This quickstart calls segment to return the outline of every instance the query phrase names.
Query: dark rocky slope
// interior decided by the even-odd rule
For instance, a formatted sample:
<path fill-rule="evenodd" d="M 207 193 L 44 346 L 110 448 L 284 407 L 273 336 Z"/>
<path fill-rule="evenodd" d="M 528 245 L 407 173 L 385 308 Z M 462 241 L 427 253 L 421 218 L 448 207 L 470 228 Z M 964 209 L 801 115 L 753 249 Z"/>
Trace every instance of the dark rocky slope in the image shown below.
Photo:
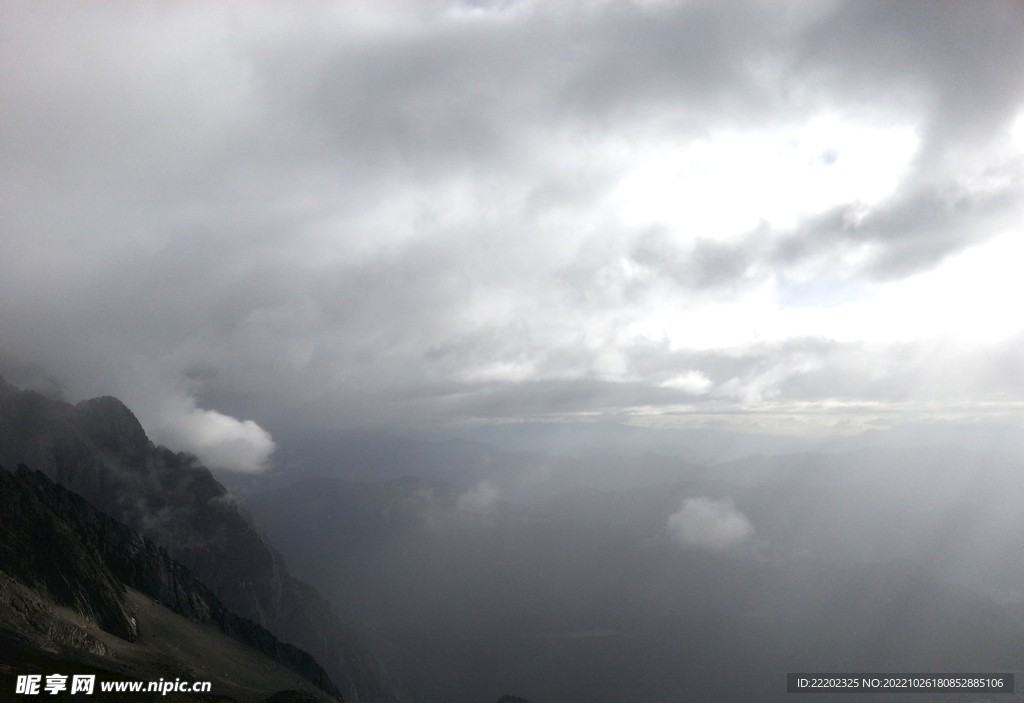
<path fill-rule="evenodd" d="M 191 622 L 207 625 L 287 667 L 334 697 L 341 696 L 329 677 L 309 654 L 291 645 L 282 643 L 263 627 L 229 612 L 211 591 L 151 541 L 96 510 L 81 497 L 50 481 L 43 473 L 21 466 L 14 475 L 0 468 L 0 559 L 1 627 L 29 644 L 56 646 L 102 656 L 110 654 L 110 648 L 89 631 L 84 622 L 78 625 L 59 615 L 47 605 L 65 606 L 111 635 L 133 643 L 139 637 L 137 615 L 145 608 L 130 593 L 131 589 Z"/>
<path fill-rule="evenodd" d="M 97 398 L 72 405 L 17 389 L 0 379 L 0 464 L 12 466 L 22 463 L 40 470 L 56 482 L 81 495 L 100 510 L 150 538 L 173 558 L 191 570 L 230 610 L 261 625 L 281 639 L 308 651 L 321 663 L 349 703 L 395 703 L 400 700 L 386 680 L 375 657 L 362 646 L 353 631 L 336 616 L 328 602 L 311 587 L 291 577 L 281 557 L 254 528 L 207 469 L 192 456 L 152 444 L 132 412 L 114 397 Z"/>
<path fill-rule="evenodd" d="M 16 692 L 16 676 L 23 674 L 59 673 L 64 675 L 89 674 L 96 676 L 96 692 L 105 699 L 120 700 L 111 695 L 103 695 L 104 685 L 117 681 L 143 683 L 143 690 L 130 697 L 139 703 L 263 703 L 269 691 L 301 690 L 309 703 L 336 703 L 337 699 L 322 691 L 290 669 L 208 625 L 194 623 L 170 611 L 152 599 L 128 587 L 125 604 L 138 623 L 138 638 L 130 643 L 101 630 L 95 623 L 31 590 L 0 572 L 0 702 L 27 700 Z M 160 680 L 208 681 L 212 685 L 209 693 L 146 692 L 145 683 Z M 82 696 L 65 694 L 46 696 L 48 700 L 80 700 Z"/>

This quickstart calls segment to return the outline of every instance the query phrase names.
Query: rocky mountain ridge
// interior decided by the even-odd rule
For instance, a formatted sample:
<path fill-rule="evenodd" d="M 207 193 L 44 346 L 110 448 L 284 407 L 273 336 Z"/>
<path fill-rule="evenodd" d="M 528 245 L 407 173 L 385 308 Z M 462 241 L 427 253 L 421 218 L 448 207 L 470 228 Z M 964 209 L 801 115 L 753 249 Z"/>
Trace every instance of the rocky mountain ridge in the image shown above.
<path fill-rule="evenodd" d="M 0 605 L 0 626 L 9 638 L 48 650 L 83 651 L 113 662 L 111 649 L 89 631 L 88 623 L 95 623 L 100 629 L 129 643 L 138 641 L 141 609 L 133 592 L 194 623 L 210 627 L 290 669 L 337 700 L 341 695 L 326 673 L 309 654 L 276 638 L 266 629 L 227 610 L 218 598 L 184 567 L 170 559 L 166 552 L 149 540 L 93 508 L 86 500 L 49 480 L 45 475 L 21 465 L 14 474 L 0 468 L 0 589 L 4 596 Z M 78 623 L 56 611 L 64 607 L 83 617 Z"/>
<path fill-rule="evenodd" d="M 396 703 L 401 699 L 388 682 L 378 661 L 360 642 L 354 631 L 337 617 L 330 604 L 311 587 L 293 578 L 279 555 L 253 526 L 207 469 L 195 457 L 153 444 L 132 412 L 114 397 L 95 398 L 72 405 L 16 388 L 0 379 L 0 464 L 33 466 L 57 483 L 77 493 L 101 511 L 151 539 L 171 557 L 191 570 L 231 610 L 274 633 L 277 637 L 309 652 L 323 666 L 348 703 Z"/>

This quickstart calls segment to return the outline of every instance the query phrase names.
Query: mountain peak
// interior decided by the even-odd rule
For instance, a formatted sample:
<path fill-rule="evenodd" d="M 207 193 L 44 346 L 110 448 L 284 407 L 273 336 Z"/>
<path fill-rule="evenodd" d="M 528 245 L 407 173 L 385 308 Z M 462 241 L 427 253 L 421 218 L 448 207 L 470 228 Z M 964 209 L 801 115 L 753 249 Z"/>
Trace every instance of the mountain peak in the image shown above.
<path fill-rule="evenodd" d="M 355 632 L 334 613 L 329 603 L 312 588 L 294 579 L 278 554 L 226 493 L 225 489 L 195 457 L 152 444 L 133 412 L 113 396 L 96 398 L 71 405 L 28 391 L 0 392 L 0 464 L 27 464 L 80 496 L 112 518 L 147 537 L 167 551 L 169 557 L 191 570 L 229 609 L 305 649 L 321 662 L 346 699 L 363 703 L 394 703 L 399 699 L 375 657 L 364 648 Z"/>
<path fill-rule="evenodd" d="M 75 407 L 76 414 L 93 441 L 102 450 L 113 452 L 126 452 L 135 453 L 147 450 L 151 444 L 141 424 L 128 407 L 117 398 L 110 396 L 103 396 L 79 402 Z"/>

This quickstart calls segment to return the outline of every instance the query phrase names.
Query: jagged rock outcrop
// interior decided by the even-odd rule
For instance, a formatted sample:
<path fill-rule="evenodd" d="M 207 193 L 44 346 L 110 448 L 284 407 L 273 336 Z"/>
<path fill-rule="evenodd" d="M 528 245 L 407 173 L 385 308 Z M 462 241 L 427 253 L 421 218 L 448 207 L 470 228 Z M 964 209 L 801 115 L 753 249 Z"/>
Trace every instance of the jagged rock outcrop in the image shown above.
<path fill-rule="evenodd" d="M 105 513 L 151 539 L 206 584 L 230 610 L 265 627 L 280 638 L 309 652 L 322 664 L 349 703 L 397 703 L 399 698 L 387 681 L 376 658 L 361 645 L 353 630 L 340 620 L 327 601 L 313 589 L 291 577 L 281 557 L 256 530 L 208 470 L 192 456 L 152 444 L 132 412 L 114 397 L 95 398 L 72 405 L 17 389 L 0 379 L 0 463 L 11 467 L 23 462 L 77 493 Z"/>
<path fill-rule="evenodd" d="M 191 621 L 209 625 L 295 671 L 326 692 L 340 698 L 340 693 L 314 657 L 292 645 L 283 643 L 260 625 L 231 613 L 207 587 L 150 540 L 93 508 L 84 498 L 50 481 L 45 475 L 21 465 L 13 475 L 0 467 L 0 570 L 16 582 L 96 622 L 105 631 L 131 641 L 136 637 L 136 621 L 125 604 L 126 587 L 131 587 Z M 32 608 L 31 595 L 5 584 L 6 590 Z"/>

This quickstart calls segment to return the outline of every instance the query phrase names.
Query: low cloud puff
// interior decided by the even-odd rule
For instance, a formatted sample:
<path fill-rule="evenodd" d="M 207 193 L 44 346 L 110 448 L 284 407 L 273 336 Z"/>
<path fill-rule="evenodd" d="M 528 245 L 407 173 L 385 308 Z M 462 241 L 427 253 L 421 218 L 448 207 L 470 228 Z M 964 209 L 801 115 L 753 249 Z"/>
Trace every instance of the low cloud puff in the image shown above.
<path fill-rule="evenodd" d="M 203 463 L 212 468 L 249 473 L 258 473 L 265 470 L 276 446 L 269 433 L 251 420 L 240 420 L 216 411 L 199 408 L 191 398 L 179 398 L 165 406 L 162 412 L 156 416 L 149 431 L 154 441 L 195 454 Z"/>
<path fill-rule="evenodd" d="M 457 504 L 460 509 L 466 511 L 478 511 L 487 509 L 497 500 L 499 492 L 494 486 L 487 482 L 482 482 L 473 488 L 465 492 L 459 496 Z"/>
<path fill-rule="evenodd" d="M 705 497 L 684 499 L 679 510 L 668 518 L 667 525 L 670 535 L 682 545 L 699 547 L 719 551 L 723 551 L 742 543 L 751 537 L 754 531 L 753 527 L 747 518 L 737 510 L 730 499 L 718 500 Z"/>

